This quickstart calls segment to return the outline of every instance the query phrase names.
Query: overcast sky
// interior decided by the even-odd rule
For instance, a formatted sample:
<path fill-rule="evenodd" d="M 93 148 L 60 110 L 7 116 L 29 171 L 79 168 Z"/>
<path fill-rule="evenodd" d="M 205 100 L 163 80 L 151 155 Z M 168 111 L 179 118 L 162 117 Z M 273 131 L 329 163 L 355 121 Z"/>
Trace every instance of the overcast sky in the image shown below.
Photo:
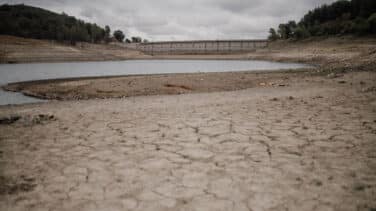
<path fill-rule="evenodd" d="M 154 41 L 167 40 L 186 40 L 209 39 L 245 39 L 266 38 L 270 27 L 276 27 L 279 23 L 291 20 L 299 20 L 307 11 L 325 3 L 330 3 L 335 0 L 0 0 L 0 4 L 17 4 L 22 3 L 52 10 L 59 13 L 64 12 L 90 22 L 94 22 L 102 26 L 109 25 L 113 31 L 115 29 L 120 29 L 124 31 L 127 37 L 134 36 L 140 36 Z"/>

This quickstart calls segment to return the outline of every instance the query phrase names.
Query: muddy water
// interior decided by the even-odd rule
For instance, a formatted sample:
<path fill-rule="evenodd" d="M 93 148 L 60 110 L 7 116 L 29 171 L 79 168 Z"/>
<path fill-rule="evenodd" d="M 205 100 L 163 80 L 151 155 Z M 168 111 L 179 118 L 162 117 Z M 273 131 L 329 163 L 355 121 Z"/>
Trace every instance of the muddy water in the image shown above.
<path fill-rule="evenodd" d="M 308 67 L 307 65 L 294 63 L 282 63 L 265 61 L 245 60 L 130 60 L 126 61 L 92 62 L 49 63 L 17 64 L 6 64 L 0 65 L 0 86 L 8 83 L 15 82 L 37 80 L 47 79 L 66 78 L 80 77 L 101 76 L 128 75 L 141 74 L 176 73 L 211 72 L 246 71 L 280 70 L 283 69 L 294 69 Z M 0 105 L 29 103 L 43 101 L 38 99 L 29 97 L 16 93 L 7 92 L 0 90 Z"/>

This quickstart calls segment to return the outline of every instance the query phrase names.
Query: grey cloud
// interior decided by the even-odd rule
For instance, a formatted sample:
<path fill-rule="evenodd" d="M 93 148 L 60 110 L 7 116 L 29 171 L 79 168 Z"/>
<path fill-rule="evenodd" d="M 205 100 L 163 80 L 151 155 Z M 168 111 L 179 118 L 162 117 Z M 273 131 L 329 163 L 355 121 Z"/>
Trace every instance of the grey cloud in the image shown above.
<path fill-rule="evenodd" d="M 139 0 L 135 1 L 127 0 L 16 0 L 0 0 L 0 4 L 17 4 L 22 3 L 52 10 L 59 13 L 64 12 L 68 14 L 76 16 L 86 21 L 95 22 L 102 26 L 109 25 L 113 30 L 120 29 L 124 31 L 127 37 L 134 36 L 142 36 L 149 39 L 156 40 L 162 40 L 171 39 L 175 40 L 190 39 L 239 39 L 266 38 L 269 27 L 276 27 L 279 23 L 294 20 L 298 21 L 307 11 L 325 3 L 330 3 L 335 0 Z"/>
<path fill-rule="evenodd" d="M 257 7 L 262 1 L 263 0 L 255 0 L 251 1 L 243 0 L 231 0 L 233 1 L 225 0 L 220 0 L 218 1 L 213 1 L 210 3 L 215 4 L 216 2 L 216 5 L 220 8 L 224 10 L 227 10 L 235 13 L 244 12 L 250 9 Z"/>

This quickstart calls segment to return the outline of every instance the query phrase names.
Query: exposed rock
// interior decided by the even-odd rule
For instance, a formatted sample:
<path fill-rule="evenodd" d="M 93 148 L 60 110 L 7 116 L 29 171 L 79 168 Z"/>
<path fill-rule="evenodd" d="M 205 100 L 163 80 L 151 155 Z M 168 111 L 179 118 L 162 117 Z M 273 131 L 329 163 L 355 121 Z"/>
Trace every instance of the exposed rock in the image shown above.
<path fill-rule="evenodd" d="M 335 73 L 331 73 L 327 75 L 327 78 L 333 79 L 336 78 L 341 77 L 341 75 Z"/>
<path fill-rule="evenodd" d="M 12 116 L 4 117 L 0 117 L 0 125 L 4 124 L 7 125 L 5 124 L 10 124 L 14 123 L 20 119 L 22 117 L 18 115 L 10 115 Z"/>
<path fill-rule="evenodd" d="M 271 101 L 278 101 L 278 98 L 273 98 L 271 99 L 269 100 Z"/>
<path fill-rule="evenodd" d="M 370 87 L 362 89 L 362 92 L 366 93 L 369 92 L 376 92 L 376 86 L 372 86 L 374 87 Z"/>
<path fill-rule="evenodd" d="M 37 115 L 32 118 L 33 122 L 38 123 L 40 123 L 46 121 L 55 120 L 55 116 L 54 115 L 46 114 L 40 114 L 38 115 Z"/>
<path fill-rule="evenodd" d="M 37 124 L 43 124 L 50 121 L 55 121 L 56 119 L 56 117 L 54 115 L 50 114 L 38 114 L 36 115 L 26 115 L 21 118 L 20 122 L 25 126 Z"/>

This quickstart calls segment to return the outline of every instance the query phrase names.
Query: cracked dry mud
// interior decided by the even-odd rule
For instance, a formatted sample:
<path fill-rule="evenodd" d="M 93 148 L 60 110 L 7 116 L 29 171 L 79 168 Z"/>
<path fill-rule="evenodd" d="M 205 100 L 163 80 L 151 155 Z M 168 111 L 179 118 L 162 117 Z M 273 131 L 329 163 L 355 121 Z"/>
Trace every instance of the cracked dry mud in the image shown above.
<path fill-rule="evenodd" d="M 348 73 L 341 80 L 347 80 L 344 85 L 323 77 L 313 77 L 300 82 L 291 80 L 288 87 L 264 87 L 231 92 L 191 94 L 175 96 L 155 96 L 105 100 L 93 100 L 77 102 L 54 102 L 43 104 L 0 108 L 1 114 L 17 114 L 21 116 L 44 113 L 53 114 L 57 119 L 39 124 L 27 125 L 17 122 L 7 125 L 0 125 L 1 163 L 1 182 L 5 185 L 0 196 L 0 210 L 207 210 L 320 210 L 360 210 L 371 211 L 376 209 L 376 92 L 362 92 L 364 87 L 374 84 L 375 73 Z"/>

